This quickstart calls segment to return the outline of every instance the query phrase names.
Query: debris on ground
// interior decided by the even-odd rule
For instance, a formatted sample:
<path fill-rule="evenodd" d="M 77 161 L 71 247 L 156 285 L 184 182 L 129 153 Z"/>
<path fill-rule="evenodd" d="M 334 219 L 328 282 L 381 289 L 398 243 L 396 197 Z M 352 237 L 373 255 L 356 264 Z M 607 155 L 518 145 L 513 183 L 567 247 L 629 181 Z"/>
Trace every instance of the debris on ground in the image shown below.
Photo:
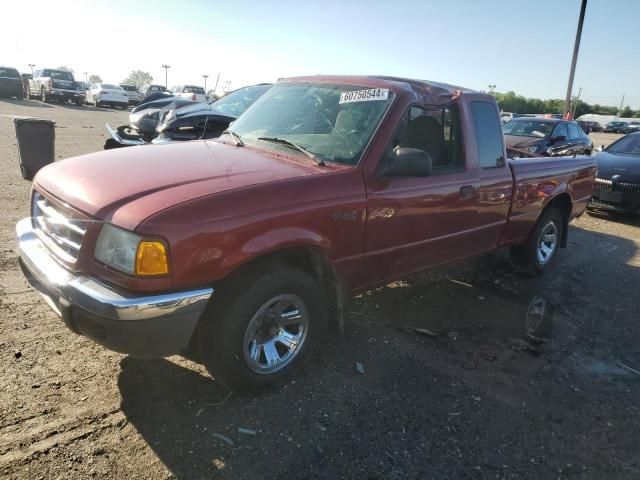
<path fill-rule="evenodd" d="M 241 427 L 238 427 L 237 431 L 242 434 L 251 435 L 255 436 L 257 433 L 255 430 Z"/>
<path fill-rule="evenodd" d="M 356 370 L 358 373 L 363 374 L 365 373 L 365 370 L 363 364 L 360 362 L 356 362 L 355 364 Z"/>
<path fill-rule="evenodd" d="M 420 334 L 433 337 L 437 337 L 440 335 L 436 333 L 424 328 L 404 327 L 402 330 L 409 332 L 417 333 Z"/>
<path fill-rule="evenodd" d="M 234 443 L 232 439 L 224 435 L 216 433 L 211 433 L 211 436 L 220 440 L 221 440 L 227 444 L 227 445 L 232 446 L 234 445 Z"/>

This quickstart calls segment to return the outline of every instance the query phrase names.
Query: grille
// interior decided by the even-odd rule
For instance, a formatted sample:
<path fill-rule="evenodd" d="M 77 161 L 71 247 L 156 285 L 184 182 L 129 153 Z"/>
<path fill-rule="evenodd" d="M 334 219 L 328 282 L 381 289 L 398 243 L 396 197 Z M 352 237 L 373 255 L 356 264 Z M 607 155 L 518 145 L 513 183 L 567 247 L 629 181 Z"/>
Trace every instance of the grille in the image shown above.
<path fill-rule="evenodd" d="M 85 223 L 81 220 L 75 219 L 67 212 L 50 203 L 49 200 L 38 192 L 34 192 L 32 207 L 32 215 L 34 227 L 40 232 L 40 236 L 54 253 L 63 260 L 67 262 L 72 263 L 77 260 L 82 241 L 86 231 Z"/>
<path fill-rule="evenodd" d="M 640 192 L 640 183 L 628 182 L 623 181 L 615 182 L 608 179 L 596 178 L 595 187 L 597 190 L 615 192 L 620 192 L 631 193 Z"/>

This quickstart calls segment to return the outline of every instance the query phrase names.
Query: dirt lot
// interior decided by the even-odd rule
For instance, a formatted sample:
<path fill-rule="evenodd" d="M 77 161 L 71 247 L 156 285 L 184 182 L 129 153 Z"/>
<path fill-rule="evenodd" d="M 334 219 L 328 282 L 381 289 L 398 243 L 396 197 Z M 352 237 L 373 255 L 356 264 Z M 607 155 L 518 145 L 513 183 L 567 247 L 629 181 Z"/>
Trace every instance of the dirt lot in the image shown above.
<path fill-rule="evenodd" d="M 534 479 L 640 479 L 640 411 L 639 292 L 640 282 L 640 218 L 629 216 L 583 216 L 571 226 L 569 245 L 542 279 L 516 276 L 503 252 L 368 292 L 348 304 L 345 334 L 328 340 L 297 379 L 281 389 L 256 396 L 232 395 L 209 378 L 201 365 L 179 356 L 157 361 L 136 360 L 108 351 L 68 330 L 22 279 L 13 249 L 14 223 L 28 214 L 29 183 L 20 178 L 11 115 L 31 115 L 57 120 L 57 157 L 65 157 L 101 149 L 105 136 L 104 121 L 115 124 L 127 120 L 124 112 L 26 102 L 0 101 L 0 201 L 5 212 L 0 221 L 0 473 L 4 479 L 92 478 L 363 479 L 529 478 Z M 599 134 L 607 143 L 616 136 Z M 356 361 L 364 366 L 364 373 L 357 372 Z"/>

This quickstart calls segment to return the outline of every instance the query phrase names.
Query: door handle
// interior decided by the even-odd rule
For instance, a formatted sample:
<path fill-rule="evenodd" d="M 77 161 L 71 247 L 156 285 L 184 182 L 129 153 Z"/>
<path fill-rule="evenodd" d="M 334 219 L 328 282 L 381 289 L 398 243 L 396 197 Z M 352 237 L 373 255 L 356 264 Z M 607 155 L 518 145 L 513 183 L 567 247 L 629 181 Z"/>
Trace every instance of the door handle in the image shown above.
<path fill-rule="evenodd" d="M 472 185 L 468 185 L 460 187 L 459 195 L 461 199 L 471 199 L 474 197 L 475 189 Z"/>

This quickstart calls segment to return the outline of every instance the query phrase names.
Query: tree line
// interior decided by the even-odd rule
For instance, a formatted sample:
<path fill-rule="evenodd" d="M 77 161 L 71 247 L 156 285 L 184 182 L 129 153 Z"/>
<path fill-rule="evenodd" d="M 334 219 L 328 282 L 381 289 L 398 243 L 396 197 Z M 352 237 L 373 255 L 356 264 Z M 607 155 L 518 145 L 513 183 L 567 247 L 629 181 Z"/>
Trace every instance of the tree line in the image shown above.
<path fill-rule="evenodd" d="M 536 98 L 528 98 L 511 91 L 504 93 L 493 93 L 502 111 L 516 113 L 562 113 L 564 109 L 564 100 L 558 99 L 550 99 L 544 100 Z M 619 110 L 618 106 L 608 106 L 597 104 L 590 104 L 578 99 L 574 104 L 575 108 L 574 118 L 587 114 L 617 115 Z M 622 109 L 619 115 L 620 117 L 627 118 L 633 117 L 640 118 L 640 109 L 634 110 L 627 106 Z"/>

